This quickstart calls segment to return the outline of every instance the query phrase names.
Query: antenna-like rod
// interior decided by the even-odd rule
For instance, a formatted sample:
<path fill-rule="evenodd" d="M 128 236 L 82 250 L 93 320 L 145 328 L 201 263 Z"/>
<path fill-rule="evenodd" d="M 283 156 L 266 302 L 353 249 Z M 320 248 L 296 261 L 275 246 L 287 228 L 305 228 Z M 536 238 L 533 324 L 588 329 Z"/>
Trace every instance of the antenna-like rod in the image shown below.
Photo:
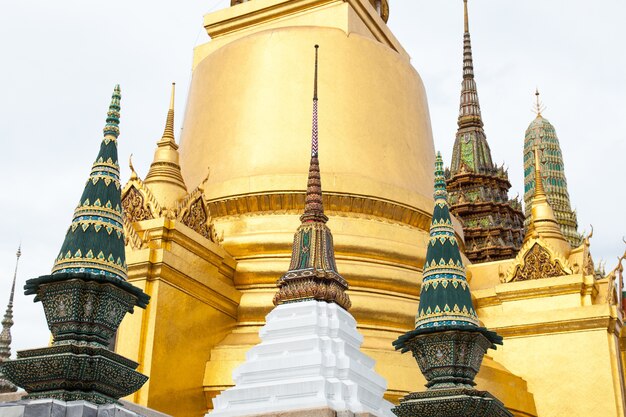
<path fill-rule="evenodd" d="M 315 55 L 314 78 L 313 110 L 312 133 L 312 143 L 311 156 L 318 156 L 318 57 L 319 45 L 315 45 Z"/>

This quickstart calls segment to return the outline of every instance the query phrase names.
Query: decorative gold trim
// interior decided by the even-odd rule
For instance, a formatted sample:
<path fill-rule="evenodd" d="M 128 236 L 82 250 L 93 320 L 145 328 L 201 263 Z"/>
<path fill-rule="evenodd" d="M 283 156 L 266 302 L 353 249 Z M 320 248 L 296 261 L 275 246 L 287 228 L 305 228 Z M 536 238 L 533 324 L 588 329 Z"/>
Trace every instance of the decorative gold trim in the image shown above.
<path fill-rule="evenodd" d="M 323 203 L 326 211 L 341 216 L 360 216 L 379 219 L 404 224 L 424 230 L 429 230 L 432 215 L 424 211 L 398 202 L 361 195 L 333 192 L 323 192 Z M 233 196 L 224 198 L 209 200 L 208 205 L 214 218 L 251 214 L 282 211 L 288 213 L 301 213 L 304 206 L 305 192 L 268 192 Z"/>
<path fill-rule="evenodd" d="M 503 282 L 509 282 L 539 279 L 572 274 L 573 270 L 568 261 L 557 253 L 547 242 L 540 237 L 533 237 L 525 242 L 519 252 L 514 261 L 509 268 Z M 541 259 L 536 258 L 542 255 Z"/>

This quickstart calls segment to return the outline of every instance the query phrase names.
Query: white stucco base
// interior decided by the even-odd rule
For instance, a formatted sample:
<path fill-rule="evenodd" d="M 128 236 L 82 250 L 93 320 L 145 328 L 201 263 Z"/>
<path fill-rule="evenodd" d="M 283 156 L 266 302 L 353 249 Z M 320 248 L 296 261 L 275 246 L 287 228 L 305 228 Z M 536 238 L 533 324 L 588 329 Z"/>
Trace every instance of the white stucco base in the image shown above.
<path fill-rule="evenodd" d="M 373 370 L 374 361 L 360 351 L 363 338 L 357 331 L 355 318 L 336 304 L 317 301 L 305 301 L 279 305 L 268 314 L 265 325 L 260 332 L 261 343 L 247 352 L 247 359 L 233 374 L 235 386 L 226 390 L 213 399 L 214 409 L 206 417 L 231 417 L 320 408 L 329 408 L 338 412 L 368 413 L 378 417 L 393 417 L 391 410 L 392 404 L 382 398 L 386 388 L 386 381 Z"/>

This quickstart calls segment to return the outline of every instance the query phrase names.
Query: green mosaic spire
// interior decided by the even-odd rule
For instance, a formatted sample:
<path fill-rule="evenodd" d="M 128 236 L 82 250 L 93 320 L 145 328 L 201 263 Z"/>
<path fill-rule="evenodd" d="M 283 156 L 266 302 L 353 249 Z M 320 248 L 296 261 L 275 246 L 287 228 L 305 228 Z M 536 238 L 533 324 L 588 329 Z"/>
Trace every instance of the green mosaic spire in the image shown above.
<path fill-rule="evenodd" d="M 542 105 L 539 99 L 539 93 L 536 89 L 536 110 L 537 116 L 530 124 L 525 132 L 524 151 L 524 179 L 525 191 L 524 195 L 525 209 L 525 227 L 529 225 L 531 216 L 532 200 L 535 189 L 535 159 L 532 151 L 536 147 L 542 150 L 542 168 L 543 182 L 548 202 L 553 210 L 561 231 L 572 247 L 578 247 L 581 243 L 581 236 L 578 232 L 577 213 L 572 210 L 568 191 L 567 182 L 564 170 L 564 163 L 559 141 L 554 126 L 541 115 Z"/>
<path fill-rule="evenodd" d="M 128 277 L 125 259 L 121 204 L 121 191 L 117 147 L 117 138 L 119 134 L 120 101 L 121 97 L 119 85 L 115 86 L 104 129 L 104 138 L 81 197 L 78 206 L 75 210 L 73 219 L 53 268 L 51 274 L 83 272 L 124 280 Z"/>
<path fill-rule="evenodd" d="M 466 280 L 465 270 L 450 216 L 441 154 L 439 152 L 436 159 L 434 196 L 435 202 L 430 230 L 430 236 L 423 273 L 423 281 L 420 298 L 420 302 L 416 319 L 416 328 L 434 327 L 451 325 L 456 326 L 479 326 L 478 319 L 472 303 L 469 286 Z"/>

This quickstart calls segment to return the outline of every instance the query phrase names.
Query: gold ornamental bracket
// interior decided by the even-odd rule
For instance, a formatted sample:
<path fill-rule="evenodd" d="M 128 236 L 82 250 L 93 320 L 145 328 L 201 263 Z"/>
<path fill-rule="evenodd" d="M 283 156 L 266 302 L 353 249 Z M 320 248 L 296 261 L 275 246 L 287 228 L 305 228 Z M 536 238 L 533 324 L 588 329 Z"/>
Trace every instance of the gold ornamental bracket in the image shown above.
<path fill-rule="evenodd" d="M 524 243 L 514 261 L 509 268 L 503 280 L 504 283 L 540 279 L 568 275 L 572 274 L 573 270 L 567 259 L 561 256 L 546 242 L 540 238 L 532 238 Z"/>
<path fill-rule="evenodd" d="M 122 193 L 122 206 L 124 222 L 124 230 L 127 237 L 127 244 L 136 250 L 144 246 L 141 238 L 133 226 L 133 223 L 162 217 L 178 221 L 214 243 L 220 243 L 222 239 L 218 235 L 214 227 L 209 205 L 204 195 L 204 186 L 210 174 L 208 174 L 202 183 L 192 191 L 179 200 L 171 207 L 161 207 L 147 185 L 143 182 L 134 169 L 130 161 L 131 177 L 124 187 Z"/>

